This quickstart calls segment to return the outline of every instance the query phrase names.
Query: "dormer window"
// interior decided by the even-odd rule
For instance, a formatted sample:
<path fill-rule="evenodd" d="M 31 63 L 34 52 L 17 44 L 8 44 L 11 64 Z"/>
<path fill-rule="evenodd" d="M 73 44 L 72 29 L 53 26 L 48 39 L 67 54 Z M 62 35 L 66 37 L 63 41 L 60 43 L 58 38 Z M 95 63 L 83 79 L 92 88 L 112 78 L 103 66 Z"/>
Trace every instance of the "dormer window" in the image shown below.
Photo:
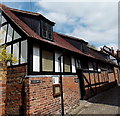
<path fill-rule="evenodd" d="M 41 25 L 42 35 L 42 37 L 46 39 L 53 40 L 53 35 L 52 37 L 53 30 L 52 25 L 51 25 L 46 22 L 42 20 L 41 23 L 42 27 Z"/>
<path fill-rule="evenodd" d="M 42 32 L 42 36 L 45 38 L 47 38 L 47 23 L 43 21 L 43 25 L 42 29 L 43 27 Z"/>

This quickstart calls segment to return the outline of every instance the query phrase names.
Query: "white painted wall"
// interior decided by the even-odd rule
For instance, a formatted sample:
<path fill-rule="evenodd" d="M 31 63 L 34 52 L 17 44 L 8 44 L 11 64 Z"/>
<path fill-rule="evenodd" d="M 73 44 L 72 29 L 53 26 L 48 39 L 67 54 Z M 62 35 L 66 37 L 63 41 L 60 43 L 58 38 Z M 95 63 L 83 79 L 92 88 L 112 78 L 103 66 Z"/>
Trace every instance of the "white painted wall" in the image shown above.
<path fill-rule="evenodd" d="M 39 45 L 35 44 L 33 46 L 33 72 L 39 72 L 40 70 L 40 49 Z"/>
<path fill-rule="evenodd" d="M 55 51 L 55 72 L 60 72 L 60 66 L 58 58 L 62 55 L 62 53 L 57 51 Z M 61 70 L 63 73 L 63 55 L 61 58 Z"/>
<path fill-rule="evenodd" d="M 72 73 L 76 73 L 75 60 L 75 58 L 73 57 L 71 57 L 72 67 Z"/>

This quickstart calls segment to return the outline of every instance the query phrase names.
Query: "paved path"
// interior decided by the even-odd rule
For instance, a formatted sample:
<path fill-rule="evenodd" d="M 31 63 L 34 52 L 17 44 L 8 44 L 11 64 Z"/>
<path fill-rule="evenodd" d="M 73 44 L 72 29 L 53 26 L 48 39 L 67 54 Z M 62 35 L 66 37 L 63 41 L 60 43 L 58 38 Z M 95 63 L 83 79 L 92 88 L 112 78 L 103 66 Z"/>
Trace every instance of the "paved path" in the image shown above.
<path fill-rule="evenodd" d="M 80 101 L 82 102 L 82 106 L 78 108 L 77 108 L 72 112 L 70 113 L 75 114 L 103 114 L 101 115 L 106 114 L 113 114 L 113 116 L 115 115 L 120 116 L 120 86 L 116 86 L 118 87 L 113 88 L 98 95 L 92 98 L 87 101 Z"/>

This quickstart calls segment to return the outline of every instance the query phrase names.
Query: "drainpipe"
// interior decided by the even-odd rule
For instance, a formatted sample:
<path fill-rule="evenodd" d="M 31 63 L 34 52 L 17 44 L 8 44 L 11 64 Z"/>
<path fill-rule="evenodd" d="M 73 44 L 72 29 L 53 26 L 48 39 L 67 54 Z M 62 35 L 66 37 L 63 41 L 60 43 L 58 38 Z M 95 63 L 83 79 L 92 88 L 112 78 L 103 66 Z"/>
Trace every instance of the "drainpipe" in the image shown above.
<path fill-rule="evenodd" d="M 61 95 L 61 110 L 62 116 L 64 116 L 64 103 L 63 94 L 63 90 L 62 79 L 62 75 L 60 74 L 60 83 Z M 61 57 L 64 55 L 62 55 L 57 59 L 59 60 L 60 68 L 60 73 L 62 72 L 61 63 Z"/>

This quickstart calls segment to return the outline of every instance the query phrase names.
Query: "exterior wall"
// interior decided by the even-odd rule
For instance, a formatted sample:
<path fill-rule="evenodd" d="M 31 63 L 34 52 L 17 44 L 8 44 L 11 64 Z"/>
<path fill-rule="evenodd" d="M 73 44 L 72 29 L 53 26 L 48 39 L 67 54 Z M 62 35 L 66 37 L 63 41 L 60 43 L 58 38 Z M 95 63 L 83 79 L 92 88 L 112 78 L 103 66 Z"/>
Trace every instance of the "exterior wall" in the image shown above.
<path fill-rule="evenodd" d="M 74 106 L 79 105 L 80 105 L 80 91 L 78 82 L 75 82 L 75 79 L 79 78 L 76 76 L 66 76 L 68 77 L 63 77 L 63 89 L 64 103 L 64 107 L 65 113 L 70 112 L 68 111 L 74 107 Z"/>
<path fill-rule="evenodd" d="M 24 113 L 23 102 L 23 94 L 24 96 L 23 92 L 24 94 L 23 89 L 24 89 L 23 86 L 23 78 L 25 77 L 27 70 L 26 72 L 27 66 L 18 66 L 20 67 L 8 68 L 6 82 L 6 94 L 5 109 L 6 115 L 9 114 L 9 115 L 18 114 L 22 114 Z"/>
<path fill-rule="evenodd" d="M 120 74 L 119 73 L 115 73 L 115 75 L 113 71 L 113 73 L 108 73 L 104 71 L 102 71 L 102 72 L 98 74 L 99 73 L 84 73 L 85 76 L 88 81 L 92 86 L 91 86 L 93 90 L 95 93 L 95 94 L 92 92 L 91 93 L 90 87 L 86 87 L 85 88 L 86 93 L 85 98 L 86 99 L 90 98 L 90 97 L 99 93 L 106 90 L 111 88 L 117 85 L 118 79 Z M 89 84 L 84 80 L 85 87 L 86 86 Z M 98 83 L 100 84 L 97 84 Z"/>
<path fill-rule="evenodd" d="M 34 78 L 29 78 L 27 79 L 29 84 L 29 87 L 27 88 L 28 90 L 29 91 L 27 96 L 29 96 L 29 99 L 27 105 L 27 114 L 59 114 L 60 112 L 59 110 L 61 109 L 60 102 L 60 97 L 58 97 L 54 98 L 53 96 L 52 81 L 52 77 L 32 77 Z M 37 80 L 41 82 L 39 83 L 32 83 L 33 80 Z"/>
<path fill-rule="evenodd" d="M 3 114 L 5 114 L 5 106 L 6 92 L 6 70 L 1 67 L 2 66 L 0 63 L 0 116 Z"/>
<path fill-rule="evenodd" d="M 17 114 L 22 114 L 20 115 L 29 114 L 60 114 L 61 112 L 61 98 L 60 96 L 56 97 L 53 97 L 53 87 L 52 76 L 47 75 L 49 76 L 44 77 L 44 75 L 38 76 L 39 75 L 33 76 L 28 77 L 30 78 L 24 78 L 26 76 L 27 72 L 27 66 L 25 65 L 26 66 L 21 66 L 10 68 L 8 68 L 7 77 L 7 82 L 2 85 L 5 85 L 6 87 L 6 92 L 5 96 L 6 96 L 5 104 L 5 113 L 10 115 Z M 71 76 L 67 75 L 63 77 L 63 89 L 64 105 L 65 113 L 69 112 L 69 110 L 77 105 L 80 105 L 80 94 L 79 85 L 78 81 L 76 81 L 78 77 L 76 76 Z M 93 86 L 92 87 L 95 92 L 95 94 L 97 94 L 105 90 L 115 86 L 117 84 L 114 77 L 114 73 L 109 73 L 109 83 L 104 83 L 99 85 Z M 99 73 L 99 77 L 97 73 L 91 73 L 89 77 L 89 74 L 87 73 L 84 74 L 88 80 L 92 84 L 105 81 L 104 76 L 107 76 L 104 74 Z M 87 99 L 93 95 L 90 90 L 90 87 L 86 87 L 85 90 L 86 90 L 86 94 L 85 99 Z M 37 84 L 33 82 L 36 80 L 38 80 Z M 85 80 L 85 85 L 87 85 L 86 81 Z M 5 98 L 5 97 L 1 98 L 4 100 Z M 4 106 L 3 109 L 4 111 Z"/>
<path fill-rule="evenodd" d="M 52 85 L 53 87 L 52 77 L 31 77 L 27 79 L 29 84 L 28 91 L 29 91 L 27 96 L 29 96 L 29 99 L 27 105 L 27 114 L 61 114 L 61 97 L 59 96 L 57 97 L 53 97 L 53 90 Z M 67 113 L 69 108 L 70 111 L 70 108 L 74 107 L 75 105 L 79 104 L 80 97 L 78 83 L 75 83 L 73 79 L 77 77 L 63 77 L 63 88 L 64 104 L 65 113 Z M 34 80 L 38 80 L 41 82 L 39 83 L 33 84 L 32 81 Z"/>

